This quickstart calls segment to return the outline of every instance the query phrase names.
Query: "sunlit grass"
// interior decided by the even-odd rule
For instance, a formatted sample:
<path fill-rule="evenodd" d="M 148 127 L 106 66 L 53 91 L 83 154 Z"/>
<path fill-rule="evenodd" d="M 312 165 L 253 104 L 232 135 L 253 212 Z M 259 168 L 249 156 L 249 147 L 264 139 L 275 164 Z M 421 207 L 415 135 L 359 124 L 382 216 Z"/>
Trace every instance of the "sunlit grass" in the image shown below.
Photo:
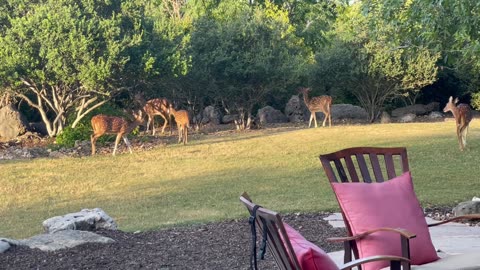
<path fill-rule="evenodd" d="M 245 217 L 246 213 L 238 200 L 240 194 L 245 190 L 259 203 L 282 212 L 312 212 L 337 210 L 337 204 L 319 161 L 319 154 L 331 152 L 347 147 L 362 146 L 406 146 L 417 194 L 423 205 L 452 205 L 480 194 L 480 165 L 480 126 L 475 119 L 471 125 L 469 137 L 469 150 L 462 153 L 458 149 L 453 122 L 346 126 L 335 126 L 331 128 L 294 129 L 284 132 L 262 130 L 243 133 L 233 133 L 221 136 L 196 135 L 187 146 L 173 144 L 150 151 L 112 156 L 108 155 L 82 158 L 40 159 L 25 161 L 0 161 L 0 237 L 27 237 L 42 231 L 41 222 L 50 217 L 78 211 L 84 208 L 101 207 L 118 222 L 121 229 L 129 231 L 145 230 L 174 225 L 206 222 Z"/>

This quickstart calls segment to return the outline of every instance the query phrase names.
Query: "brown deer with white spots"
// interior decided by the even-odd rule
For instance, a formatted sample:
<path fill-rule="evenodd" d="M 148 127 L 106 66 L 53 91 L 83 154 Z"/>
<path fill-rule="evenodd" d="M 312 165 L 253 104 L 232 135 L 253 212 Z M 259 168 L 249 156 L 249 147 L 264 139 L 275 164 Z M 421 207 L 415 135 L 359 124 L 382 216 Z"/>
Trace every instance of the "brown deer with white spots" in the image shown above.
<path fill-rule="evenodd" d="M 133 115 L 135 119 L 133 122 L 127 121 L 125 118 L 121 117 L 102 115 L 97 115 L 91 118 L 91 123 L 93 130 L 93 134 L 91 135 L 91 139 L 92 155 L 95 155 L 96 149 L 95 145 L 98 138 L 105 134 L 117 134 L 116 138 L 115 143 L 113 154 L 115 156 L 118 144 L 122 137 L 129 150 L 131 154 L 132 152 L 130 143 L 128 140 L 127 136 L 131 131 L 144 122 L 144 114 L 140 109 L 138 112 L 134 112 Z"/>
<path fill-rule="evenodd" d="M 451 111 L 455 119 L 456 123 L 457 138 L 459 143 L 460 150 L 462 151 L 465 149 L 467 142 L 467 136 L 469 125 L 472 119 L 472 113 L 471 109 L 469 105 L 463 103 L 456 105 L 459 101 L 457 97 L 454 101 L 451 95 L 448 102 L 443 110 L 445 113 Z"/>
<path fill-rule="evenodd" d="M 177 124 L 178 132 L 179 139 L 178 142 L 179 143 L 183 142 L 184 146 L 188 141 L 188 128 L 190 128 L 190 118 L 188 112 L 185 110 L 178 110 L 180 111 L 175 110 L 172 104 L 170 104 L 169 110 L 169 114 L 173 115 Z"/>
<path fill-rule="evenodd" d="M 317 128 L 316 112 L 323 112 L 325 116 L 322 127 L 323 125 L 324 127 L 328 118 L 329 123 L 329 127 L 331 127 L 331 111 L 332 97 L 325 95 L 309 98 L 309 93 L 311 89 L 307 88 L 301 87 L 298 92 L 303 94 L 304 102 L 308 109 L 311 113 L 309 124 L 309 129 L 313 119 L 315 122 L 315 128 Z"/>
<path fill-rule="evenodd" d="M 172 133 L 172 129 L 170 121 L 170 116 L 168 110 L 170 106 L 170 102 L 165 98 L 157 98 L 146 101 L 142 94 L 138 93 L 135 95 L 135 99 L 142 105 L 144 110 L 148 117 L 146 129 L 146 133 L 149 133 L 150 123 L 152 127 L 152 135 L 155 135 L 156 132 L 154 119 L 156 115 L 160 116 L 165 120 L 161 132 L 163 135 L 166 127 L 170 122 L 170 134 Z"/>

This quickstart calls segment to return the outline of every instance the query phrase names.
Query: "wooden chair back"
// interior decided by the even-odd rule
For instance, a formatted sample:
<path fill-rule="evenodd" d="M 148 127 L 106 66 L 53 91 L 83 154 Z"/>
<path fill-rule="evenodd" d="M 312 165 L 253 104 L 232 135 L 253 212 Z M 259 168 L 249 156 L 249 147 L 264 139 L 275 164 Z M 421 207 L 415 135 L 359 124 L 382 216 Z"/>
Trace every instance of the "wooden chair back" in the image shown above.
<path fill-rule="evenodd" d="M 364 182 L 364 183 L 381 182 L 391 179 L 405 172 L 409 171 L 409 166 L 406 148 L 402 147 L 392 148 L 368 147 L 357 147 L 344 149 L 333 153 L 320 155 L 320 160 L 327 177 L 330 182 L 339 183 Z M 347 221 L 345 214 L 342 209 L 342 215 L 345 222 L 346 229 L 349 236 L 353 235 L 350 224 Z M 355 242 L 350 242 L 351 249 L 356 259 L 360 258 L 359 257 L 358 249 Z M 349 261 L 352 255 L 345 253 L 345 261 Z M 359 265 L 359 270 L 363 269 Z"/>
<path fill-rule="evenodd" d="M 378 182 L 383 182 L 400 175 L 405 172 L 409 171 L 409 166 L 406 148 L 402 147 L 392 148 L 368 147 L 356 147 L 341 150 L 333 153 L 320 155 L 320 160 L 329 181 L 341 183 L 350 182 L 363 182 L 367 183 Z"/>
<path fill-rule="evenodd" d="M 264 228 L 264 220 L 267 227 L 267 245 L 270 252 L 273 256 L 276 263 L 281 270 L 302 270 L 296 257 L 292 246 L 287 234 L 280 215 L 277 213 L 261 207 L 256 210 L 256 218 L 257 232 L 262 232 Z M 243 193 L 240 198 L 241 202 L 245 205 L 251 215 L 253 214 L 253 210 L 256 205 L 252 202 L 247 193 Z"/>

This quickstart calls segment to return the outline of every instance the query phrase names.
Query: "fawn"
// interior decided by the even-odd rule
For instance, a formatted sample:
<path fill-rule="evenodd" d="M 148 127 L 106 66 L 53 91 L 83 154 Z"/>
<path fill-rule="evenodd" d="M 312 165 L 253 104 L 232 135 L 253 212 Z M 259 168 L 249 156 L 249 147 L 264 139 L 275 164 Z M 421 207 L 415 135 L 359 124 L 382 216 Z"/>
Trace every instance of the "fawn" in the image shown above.
<path fill-rule="evenodd" d="M 457 97 L 454 101 L 452 96 L 450 96 L 449 100 L 444 109 L 442 110 L 445 112 L 451 111 L 456 121 L 456 125 L 457 137 L 459 144 L 460 149 L 462 152 L 465 148 L 467 143 L 467 139 L 466 139 L 468 131 L 469 124 L 472 119 L 472 113 L 469 105 L 463 103 L 456 105 L 459 101 Z"/>
<path fill-rule="evenodd" d="M 144 122 L 144 115 L 140 109 L 137 113 L 134 112 L 133 115 L 135 119 L 132 123 L 128 121 L 122 117 L 109 116 L 105 115 L 97 115 L 91 118 L 91 123 L 93 130 L 93 134 L 91 135 L 92 155 L 95 155 L 96 149 L 95 145 L 98 138 L 105 134 L 117 134 L 114 147 L 113 156 L 115 156 L 118 144 L 121 138 L 123 138 L 131 154 L 132 153 L 131 146 L 126 135 L 128 134 L 135 128 Z"/>
<path fill-rule="evenodd" d="M 169 110 L 169 114 L 173 115 L 177 124 L 179 138 L 178 143 L 180 143 L 183 141 L 184 146 L 188 141 L 188 128 L 190 128 L 190 118 L 188 113 L 186 110 L 182 110 L 176 111 L 173 106 L 173 104 L 170 104 Z"/>
<path fill-rule="evenodd" d="M 323 112 L 325 116 L 322 126 L 325 126 L 328 117 L 329 123 L 330 128 L 331 126 L 331 111 L 332 97 L 324 95 L 322 96 L 309 98 L 308 92 L 312 89 L 308 88 L 301 87 L 298 91 L 303 94 L 304 102 L 308 109 L 311 113 L 309 124 L 309 129 L 313 119 L 315 122 L 315 127 L 317 127 L 316 112 Z"/>

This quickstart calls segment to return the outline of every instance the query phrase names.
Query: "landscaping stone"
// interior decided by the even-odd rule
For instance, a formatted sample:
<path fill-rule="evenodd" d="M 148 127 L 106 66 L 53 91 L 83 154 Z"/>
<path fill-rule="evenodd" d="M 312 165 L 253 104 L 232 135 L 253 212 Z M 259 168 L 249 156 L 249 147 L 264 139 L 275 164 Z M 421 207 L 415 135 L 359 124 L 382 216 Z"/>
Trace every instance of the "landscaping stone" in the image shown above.
<path fill-rule="evenodd" d="M 310 116 L 310 113 L 305 105 L 303 100 L 300 99 L 299 95 L 293 95 L 290 99 L 286 105 L 285 110 L 285 114 L 289 121 L 295 123 L 303 122 L 308 120 Z"/>
<path fill-rule="evenodd" d="M 10 244 L 7 242 L 5 241 L 1 241 L 0 239 L 0 254 L 5 252 L 6 251 L 10 248 Z"/>
<path fill-rule="evenodd" d="M 368 115 L 365 109 L 361 108 L 361 107 L 350 104 L 333 104 L 331 110 L 331 116 L 333 120 L 348 119 L 357 119 L 366 120 Z M 323 122 L 323 113 L 319 112 L 321 113 L 317 113 L 317 120 L 322 119 Z"/>
<path fill-rule="evenodd" d="M 89 243 L 111 243 L 115 242 L 113 239 L 96 234 L 91 232 L 74 230 L 64 230 L 53 233 L 37 235 L 30 238 L 18 241 L 18 245 L 25 246 L 32 248 L 37 248 L 43 251 L 54 251 L 63 249 L 67 248 L 71 248 L 82 244 Z"/>
<path fill-rule="evenodd" d="M 288 118 L 280 111 L 270 106 L 266 106 L 258 110 L 257 115 L 260 124 L 275 123 L 284 123 L 288 121 Z"/>
<path fill-rule="evenodd" d="M 438 111 L 439 109 L 439 103 L 437 102 L 432 102 L 426 105 L 422 104 L 416 104 L 400 108 L 398 108 L 392 111 L 392 116 L 395 117 L 401 117 L 408 114 L 423 115 L 430 113 L 432 111 Z"/>
<path fill-rule="evenodd" d="M 109 216 L 100 208 L 96 208 L 94 209 L 84 209 L 76 213 L 72 213 L 62 216 L 53 217 L 48 219 L 43 222 L 44 231 L 48 233 L 53 233 L 64 230 L 77 230 L 90 231 L 100 229 L 117 230 L 117 225 L 113 219 Z"/>
<path fill-rule="evenodd" d="M 13 139 L 20 135 L 24 134 L 27 131 L 28 123 L 23 115 L 11 104 L 5 106 L 0 109 L 0 137 L 5 140 Z"/>
<path fill-rule="evenodd" d="M 412 122 L 415 120 L 416 116 L 416 115 L 412 113 L 407 113 L 409 114 L 406 114 L 400 117 L 399 122 L 403 123 L 407 123 Z"/>
<path fill-rule="evenodd" d="M 476 200 L 475 199 L 471 201 L 462 202 L 458 204 L 454 209 L 453 207 L 453 212 L 455 216 L 459 216 L 471 214 L 480 214 L 480 201 Z"/>

